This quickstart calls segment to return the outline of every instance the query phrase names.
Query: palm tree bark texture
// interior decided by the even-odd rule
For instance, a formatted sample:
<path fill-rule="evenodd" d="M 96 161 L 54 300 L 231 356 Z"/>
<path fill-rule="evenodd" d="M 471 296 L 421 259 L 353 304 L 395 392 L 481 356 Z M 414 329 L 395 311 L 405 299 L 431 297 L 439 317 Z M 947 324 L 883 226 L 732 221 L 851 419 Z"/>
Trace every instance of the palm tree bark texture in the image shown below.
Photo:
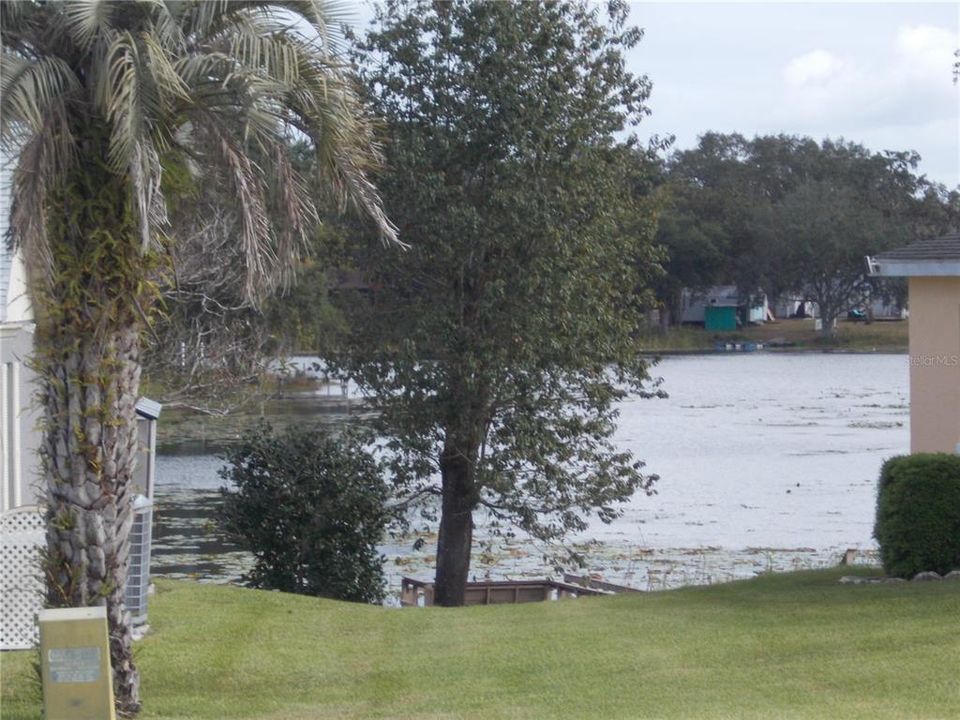
<path fill-rule="evenodd" d="M 115 692 L 121 712 L 132 713 L 139 708 L 139 676 L 133 665 L 131 627 L 123 598 L 129 562 L 129 533 L 133 520 L 130 481 L 135 469 L 138 443 L 135 410 L 140 378 L 139 352 L 143 321 L 135 308 L 149 306 L 150 293 L 138 269 L 144 265 L 128 195 L 98 157 L 90 157 L 72 174 L 60 200 L 62 211 L 52 217 L 54 281 L 37 290 L 37 323 L 34 361 L 41 379 L 40 399 L 44 409 L 41 452 L 46 480 L 47 545 L 46 564 L 48 607 L 76 607 L 105 604 L 107 608 Z"/>

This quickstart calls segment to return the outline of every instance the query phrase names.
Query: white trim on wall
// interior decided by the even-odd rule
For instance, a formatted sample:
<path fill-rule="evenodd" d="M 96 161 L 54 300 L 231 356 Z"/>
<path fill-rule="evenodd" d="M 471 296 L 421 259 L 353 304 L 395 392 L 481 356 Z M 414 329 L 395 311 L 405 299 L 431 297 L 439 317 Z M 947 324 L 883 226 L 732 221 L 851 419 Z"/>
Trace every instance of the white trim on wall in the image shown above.
<path fill-rule="evenodd" d="M 960 277 L 960 260 L 879 260 L 871 257 L 869 265 L 872 276 L 894 277 Z"/>

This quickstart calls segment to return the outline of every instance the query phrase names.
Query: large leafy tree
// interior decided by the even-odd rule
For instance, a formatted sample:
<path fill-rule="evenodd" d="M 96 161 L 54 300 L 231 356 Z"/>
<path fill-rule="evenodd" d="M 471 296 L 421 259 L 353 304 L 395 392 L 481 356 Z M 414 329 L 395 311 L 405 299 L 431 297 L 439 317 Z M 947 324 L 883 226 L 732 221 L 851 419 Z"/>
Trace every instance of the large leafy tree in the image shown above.
<path fill-rule="evenodd" d="M 616 402 L 631 391 L 644 392 L 647 369 L 635 340 L 641 318 L 636 295 L 653 266 L 654 217 L 638 152 L 614 135 L 643 116 L 650 83 L 625 71 L 623 53 L 641 39 L 639 31 L 625 26 L 626 6 L 611 2 L 606 14 L 587 3 L 389 2 L 362 44 L 362 71 L 375 109 L 387 121 L 389 174 L 381 184 L 387 208 L 412 246 L 369 273 L 375 297 L 366 314 L 354 303 L 356 333 L 342 363 L 373 399 L 382 429 L 396 453 L 395 476 L 399 490 L 411 497 L 436 496 L 440 509 L 435 602 L 441 605 L 462 605 L 469 570 L 475 513 L 549 541 L 583 528 L 591 510 L 607 521 L 618 513 L 618 504 L 651 482 L 636 460 L 612 446 Z"/>
<path fill-rule="evenodd" d="M 826 140 L 821 143 L 793 143 L 783 160 L 767 160 L 756 150 L 757 166 L 764 169 L 767 182 L 786 174 L 790 179 L 755 208 L 753 225 L 756 255 L 767 278 L 776 277 L 783 289 L 791 288 L 817 304 L 825 338 L 833 337 L 835 320 L 848 310 L 866 301 L 875 290 L 868 280 L 864 256 L 910 241 L 914 226 L 914 218 L 920 210 L 919 192 L 927 183 L 913 173 L 920 158 L 913 152 L 891 152 L 875 153 L 856 143 Z M 753 142 L 755 148 L 778 139 L 758 138 Z M 788 174 L 781 171 L 784 167 L 792 169 Z"/>
<path fill-rule="evenodd" d="M 870 298 L 871 288 L 866 275 L 865 256 L 885 247 L 908 242 L 904 226 L 885 219 L 882 212 L 871 205 L 845 185 L 827 181 L 810 181 L 793 190 L 758 219 L 761 234 L 780 255 L 785 265 L 794 268 L 795 287 L 802 288 L 806 298 L 817 303 L 825 338 L 833 337 L 835 320 L 843 313 Z"/>
<path fill-rule="evenodd" d="M 136 458 L 135 404 L 139 390 L 141 336 L 151 320 L 166 262 L 178 238 L 169 232 L 171 218 L 205 206 L 184 195 L 219 189 L 238 250 L 227 257 L 247 299 L 286 281 L 318 213 L 305 178 L 290 162 L 289 140 L 309 137 L 318 168 L 332 194 L 365 210 L 388 239 L 394 235 L 366 173 L 378 158 L 358 100 L 344 74 L 327 4 L 319 0 L 276 2 L 79 0 L 74 2 L 36 1 L 0 3 L 2 66 L 0 115 L 5 153 L 18 159 L 13 179 L 12 236 L 27 256 L 37 325 L 35 358 L 42 381 L 39 397 L 44 413 L 42 449 L 48 523 L 48 602 L 54 606 L 107 605 L 116 698 L 121 712 L 136 712 L 140 703 L 123 592 L 128 564 L 131 500 L 129 485 Z"/>

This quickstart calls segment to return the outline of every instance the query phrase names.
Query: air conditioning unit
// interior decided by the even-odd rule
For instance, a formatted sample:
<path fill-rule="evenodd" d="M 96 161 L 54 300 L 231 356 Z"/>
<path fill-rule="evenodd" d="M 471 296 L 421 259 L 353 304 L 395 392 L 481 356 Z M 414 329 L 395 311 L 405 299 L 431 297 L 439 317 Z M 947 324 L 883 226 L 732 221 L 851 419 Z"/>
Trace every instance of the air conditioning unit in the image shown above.
<path fill-rule="evenodd" d="M 138 495 L 134 498 L 133 507 L 134 517 L 130 535 L 130 562 L 125 593 L 126 608 L 130 612 L 133 625 L 143 625 L 147 618 L 147 598 L 149 584 L 153 502 L 145 496 Z"/>

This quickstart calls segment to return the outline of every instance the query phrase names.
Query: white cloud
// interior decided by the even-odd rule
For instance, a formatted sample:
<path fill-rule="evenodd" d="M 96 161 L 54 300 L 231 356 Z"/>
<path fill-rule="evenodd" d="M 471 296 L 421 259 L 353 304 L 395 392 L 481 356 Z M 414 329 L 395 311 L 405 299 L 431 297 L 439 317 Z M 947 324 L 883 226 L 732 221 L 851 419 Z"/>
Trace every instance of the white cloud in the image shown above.
<path fill-rule="evenodd" d="M 958 42 L 957 35 L 943 28 L 927 25 L 900 27 L 895 40 L 895 47 L 899 62 L 899 70 L 907 75 L 920 76 L 942 79 L 948 77 L 954 60 L 953 54 Z"/>
<path fill-rule="evenodd" d="M 818 49 L 792 59 L 783 70 L 783 76 L 789 85 L 796 86 L 801 86 L 813 84 L 824 84 L 844 73 L 847 65 L 842 59 L 823 49 Z"/>
<path fill-rule="evenodd" d="M 792 58 L 782 68 L 783 96 L 781 121 L 807 126 L 815 124 L 830 127 L 864 128 L 894 126 L 917 126 L 937 119 L 956 118 L 958 89 L 952 82 L 953 52 L 960 42 L 955 32 L 932 25 L 902 25 L 872 58 L 855 55 L 840 55 L 825 49 L 817 49 Z"/>
<path fill-rule="evenodd" d="M 848 107 L 862 109 L 869 98 L 863 97 L 865 89 L 873 84 L 870 73 L 862 71 L 851 58 L 842 57 L 821 48 L 794 58 L 785 65 L 781 73 L 786 85 L 786 100 L 784 108 L 792 116 L 805 122 L 828 119 L 836 114 L 839 108 Z"/>

